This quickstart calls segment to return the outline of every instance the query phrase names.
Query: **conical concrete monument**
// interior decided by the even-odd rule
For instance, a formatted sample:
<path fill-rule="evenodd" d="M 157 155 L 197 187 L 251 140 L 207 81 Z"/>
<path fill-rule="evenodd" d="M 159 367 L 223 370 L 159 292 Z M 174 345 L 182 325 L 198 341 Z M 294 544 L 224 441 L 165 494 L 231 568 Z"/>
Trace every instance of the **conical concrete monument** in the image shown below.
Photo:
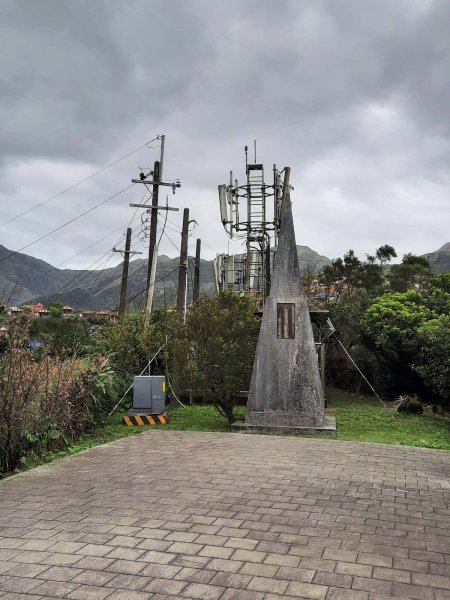
<path fill-rule="evenodd" d="M 288 195 L 282 208 L 281 224 L 270 293 L 265 303 L 254 363 L 246 413 L 245 423 L 235 424 L 245 430 L 307 433 L 318 430 L 335 432 L 335 419 L 324 415 L 324 397 L 321 383 L 317 355 L 307 302 L 302 289 L 290 199 Z"/>

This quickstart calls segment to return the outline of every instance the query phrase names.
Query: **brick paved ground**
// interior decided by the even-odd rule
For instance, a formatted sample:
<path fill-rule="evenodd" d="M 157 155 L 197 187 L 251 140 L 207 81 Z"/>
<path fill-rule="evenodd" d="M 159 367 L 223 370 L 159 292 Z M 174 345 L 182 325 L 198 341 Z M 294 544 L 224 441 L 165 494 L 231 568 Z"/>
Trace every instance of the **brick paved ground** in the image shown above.
<path fill-rule="evenodd" d="M 152 431 L 49 464 L 0 483 L 0 600 L 63 598 L 78 600 L 167 600 L 175 597 L 208 600 L 267 600 L 307 598 L 333 600 L 380 600 L 391 598 L 442 600 L 450 598 L 450 532 L 449 513 L 450 491 L 450 452 L 387 446 L 250 435 Z"/>

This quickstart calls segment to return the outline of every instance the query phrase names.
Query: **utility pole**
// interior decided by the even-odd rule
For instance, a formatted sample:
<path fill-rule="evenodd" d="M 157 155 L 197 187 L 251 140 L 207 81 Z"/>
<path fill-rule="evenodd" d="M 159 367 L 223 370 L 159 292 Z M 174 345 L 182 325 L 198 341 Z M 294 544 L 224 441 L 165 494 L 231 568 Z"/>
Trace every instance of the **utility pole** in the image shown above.
<path fill-rule="evenodd" d="M 161 141 L 161 146 L 160 161 L 155 161 L 153 172 L 146 175 L 142 172 L 139 179 L 132 179 L 132 183 L 139 183 L 147 186 L 152 185 L 152 201 L 150 206 L 143 204 L 130 204 L 131 207 L 145 208 L 150 215 L 150 224 L 149 247 L 147 277 L 146 319 L 148 325 L 149 318 L 152 309 L 153 295 L 156 277 L 156 272 L 158 252 L 158 246 L 156 242 L 157 234 L 157 226 L 158 210 L 168 210 L 177 211 L 180 209 L 171 207 L 158 205 L 160 186 L 167 186 L 172 188 L 174 194 L 176 189 L 182 186 L 179 180 L 170 183 L 162 181 L 162 174 L 164 154 L 165 135 L 157 136 Z M 152 182 L 148 180 L 149 174 L 153 176 Z"/>
<path fill-rule="evenodd" d="M 180 255 L 179 275 L 177 297 L 177 310 L 178 314 L 185 315 L 186 305 L 187 266 L 188 254 L 188 239 L 189 217 L 189 209 L 185 208 L 183 214 L 183 220 L 181 244 Z"/>
<path fill-rule="evenodd" d="M 147 282 L 147 297 L 149 293 L 153 261 L 154 259 L 154 251 L 156 243 L 157 227 L 157 217 L 158 215 L 157 210 L 159 195 L 159 183 L 161 179 L 160 165 L 160 161 L 155 161 L 154 166 L 153 175 L 152 198 L 151 210 L 150 208 L 151 216 L 150 226 L 149 249 L 148 261 Z"/>
<path fill-rule="evenodd" d="M 193 303 L 197 302 L 199 298 L 200 276 L 200 262 L 201 244 L 201 240 L 197 238 L 196 245 L 196 252 L 194 270 L 193 296 Z"/>
<path fill-rule="evenodd" d="M 122 254 L 124 258 L 122 277 L 119 306 L 119 314 L 124 314 L 126 306 L 126 297 L 128 276 L 129 266 L 129 259 L 131 254 L 143 254 L 140 252 L 131 252 L 130 248 L 131 246 L 131 241 L 132 229 L 127 227 L 125 249 L 124 251 L 118 250 L 114 247 L 112 252 L 118 252 Z"/>

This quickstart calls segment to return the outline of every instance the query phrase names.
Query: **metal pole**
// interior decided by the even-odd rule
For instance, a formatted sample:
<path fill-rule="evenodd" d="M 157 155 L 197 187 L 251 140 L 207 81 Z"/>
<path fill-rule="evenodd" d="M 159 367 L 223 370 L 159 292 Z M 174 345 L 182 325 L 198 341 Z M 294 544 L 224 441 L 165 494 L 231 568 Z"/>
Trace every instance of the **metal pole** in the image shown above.
<path fill-rule="evenodd" d="M 188 248 L 188 238 L 189 216 L 189 209 L 185 208 L 183 214 L 183 222 L 180 255 L 179 275 L 177 297 L 177 313 L 184 316 L 185 308 L 185 303 L 187 279 L 187 270 Z"/>
<path fill-rule="evenodd" d="M 196 245 L 196 252 L 194 270 L 193 296 L 193 303 L 197 302 L 199 298 L 200 278 L 200 262 L 201 244 L 201 240 L 197 238 Z"/>

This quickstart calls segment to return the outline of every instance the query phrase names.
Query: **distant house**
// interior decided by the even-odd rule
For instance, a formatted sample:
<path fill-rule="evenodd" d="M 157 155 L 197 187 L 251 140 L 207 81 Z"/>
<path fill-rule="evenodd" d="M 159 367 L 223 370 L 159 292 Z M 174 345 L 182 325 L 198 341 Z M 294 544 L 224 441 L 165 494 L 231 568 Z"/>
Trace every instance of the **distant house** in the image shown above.
<path fill-rule="evenodd" d="M 96 315 L 97 314 L 93 311 L 82 311 L 81 316 L 82 314 L 82 318 L 94 318 Z"/>
<path fill-rule="evenodd" d="M 31 309 L 32 314 L 39 315 L 39 313 L 45 309 L 44 305 L 40 303 L 33 305 L 29 305 L 30 311 Z"/>
<path fill-rule="evenodd" d="M 98 318 L 102 319 L 109 318 L 110 314 L 108 311 L 98 311 L 95 316 Z"/>
<path fill-rule="evenodd" d="M 8 329 L 5 327 L 1 327 L 0 330 L 0 337 L 7 337 L 8 333 Z"/>
<path fill-rule="evenodd" d="M 8 314 L 12 316 L 16 316 L 23 313 L 23 309 L 14 306 L 9 308 Z"/>
<path fill-rule="evenodd" d="M 50 316 L 51 315 L 50 311 L 44 308 L 38 312 L 38 316 L 41 318 L 45 318 Z"/>
<path fill-rule="evenodd" d="M 75 310 L 71 307 L 66 305 L 66 306 L 63 307 L 63 315 L 69 315 L 73 314 L 73 310 Z"/>

